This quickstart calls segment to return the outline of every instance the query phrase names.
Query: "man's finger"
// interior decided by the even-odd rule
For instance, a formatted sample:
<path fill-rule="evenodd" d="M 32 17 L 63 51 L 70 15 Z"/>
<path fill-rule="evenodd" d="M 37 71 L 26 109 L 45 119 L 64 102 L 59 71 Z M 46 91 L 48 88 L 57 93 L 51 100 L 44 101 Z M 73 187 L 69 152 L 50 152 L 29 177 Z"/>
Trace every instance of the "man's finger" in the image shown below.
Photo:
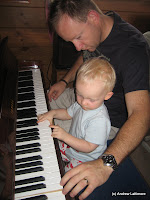
<path fill-rule="evenodd" d="M 64 185 L 63 194 L 67 194 L 76 184 L 84 178 L 84 173 L 82 173 L 80 172 L 84 169 L 83 168 L 82 164 L 81 164 L 67 172 L 63 177 L 61 180 L 62 181 L 60 183 L 63 187 Z"/>
<path fill-rule="evenodd" d="M 83 179 L 80 181 L 78 183 L 73 189 L 70 193 L 71 198 L 72 197 L 75 197 L 79 192 L 87 186 L 88 186 L 88 182 L 87 179 L 83 178 L 85 179 Z"/>
<path fill-rule="evenodd" d="M 89 196 L 93 191 L 95 188 L 91 185 L 87 185 L 89 186 L 85 189 L 83 193 L 81 193 L 80 197 L 79 195 L 79 200 L 82 200 Z"/>

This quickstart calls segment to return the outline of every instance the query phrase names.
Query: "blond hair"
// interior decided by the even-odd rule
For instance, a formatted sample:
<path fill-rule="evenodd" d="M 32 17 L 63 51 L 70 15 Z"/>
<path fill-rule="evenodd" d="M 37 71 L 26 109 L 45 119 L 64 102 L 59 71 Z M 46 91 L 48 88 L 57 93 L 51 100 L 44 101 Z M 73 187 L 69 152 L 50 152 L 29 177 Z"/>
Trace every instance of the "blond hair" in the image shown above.
<path fill-rule="evenodd" d="M 100 80 L 104 82 L 105 84 L 105 86 L 108 91 L 108 92 L 112 91 L 115 85 L 116 80 L 116 76 L 115 71 L 111 64 L 105 59 L 101 57 L 94 57 L 96 58 L 91 58 L 84 62 L 79 69 L 77 73 L 77 80 L 80 80 L 86 82 L 92 82 L 94 80 Z"/>

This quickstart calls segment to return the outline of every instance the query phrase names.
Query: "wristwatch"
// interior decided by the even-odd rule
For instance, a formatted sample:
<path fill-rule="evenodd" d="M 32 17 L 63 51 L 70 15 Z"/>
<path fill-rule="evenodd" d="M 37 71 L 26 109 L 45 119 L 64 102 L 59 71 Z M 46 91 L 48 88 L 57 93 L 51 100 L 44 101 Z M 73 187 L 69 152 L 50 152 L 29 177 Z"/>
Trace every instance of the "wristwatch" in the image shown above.
<path fill-rule="evenodd" d="M 110 154 L 103 154 L 103 155 L 98 158 L 101 158 L 102 159 L 105 166 L 109 166 L 113 168 L 113 170 L 116 170 L 117 166 L 117 163 L 114 156 Z"/>

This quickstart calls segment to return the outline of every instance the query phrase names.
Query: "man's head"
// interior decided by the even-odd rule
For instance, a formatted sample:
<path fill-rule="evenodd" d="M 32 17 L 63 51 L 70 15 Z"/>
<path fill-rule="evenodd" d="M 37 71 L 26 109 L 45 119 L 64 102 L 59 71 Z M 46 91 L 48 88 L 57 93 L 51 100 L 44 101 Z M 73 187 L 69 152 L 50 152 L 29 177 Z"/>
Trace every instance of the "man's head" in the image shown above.
<path fill-rule="evenodd" d="M 100 16 L 103 16 L 103 14 L 100 10 L 92 0 L 54 0 L 50 5 L 49 9 L 49 13 L 48 22 L 50 31 L 56 31 L 58 35 L 67 41 L 71 41 L 75 46 L 78 51 L 83 50 L 85 50 L 94 51 L 100 42 L 101 41 L 100 20 Z"/>
<path fill-rule="evenodd" d="M 92 58 L 83 63 L 83 64 L 79 69 L 77 73 L 76 82 L 76 91 L 77 99 L 78 103 L 82 106 L 82 108 L 86 110 L 90 110 L 98 108 L 103 102 L 104 100 L 108 100 L 113 94 L 112 90 L 113 90 L 115 83 L 116 79 L 116 75 L 114 70 L 110 63 L 104 59 L 99 57 L 95 57 L 97 58 Z"/>

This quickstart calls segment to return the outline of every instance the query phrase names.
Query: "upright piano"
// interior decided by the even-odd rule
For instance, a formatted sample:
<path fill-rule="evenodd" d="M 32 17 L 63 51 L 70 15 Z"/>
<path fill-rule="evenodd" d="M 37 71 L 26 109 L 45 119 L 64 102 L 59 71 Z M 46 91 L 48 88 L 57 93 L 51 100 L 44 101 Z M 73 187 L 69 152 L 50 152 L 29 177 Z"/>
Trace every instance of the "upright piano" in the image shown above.
<path fill-rule="evenodd" d="M 18 64 L 17 60 L 8 47 L 8 39 L 7 37 L 0 41 L 0 199 L 3 200 L 43 200 L 47 199 L 54 200 L 59 200 L 72 199 L 68 196 L 64 196 L 62 193 L 62 186 L 60 186 L 60 182 L 61 178 L 64 174 L 64 166 L 61 158 L 57 139 L 51 138 L 51 130 L 47 121 L 37 124 L 37 115 L 48 111 L 41 73 L 40 68 L 35 64 L 18 70 Z"/>

